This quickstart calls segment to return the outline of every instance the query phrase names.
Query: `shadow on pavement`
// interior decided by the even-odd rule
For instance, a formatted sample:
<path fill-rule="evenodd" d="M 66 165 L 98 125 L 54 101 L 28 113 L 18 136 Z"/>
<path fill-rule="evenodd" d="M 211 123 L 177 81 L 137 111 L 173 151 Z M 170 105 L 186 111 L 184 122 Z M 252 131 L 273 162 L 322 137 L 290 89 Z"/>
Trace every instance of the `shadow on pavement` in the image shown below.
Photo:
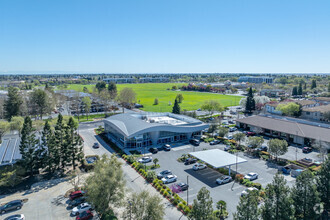
<path fill-rule="evenodd" d="M 219 187 L 221 187 L 216 183 L 216 179 L 223 175 L 211 169 L 207 168 L 208 169 L 198 170 L 200 171 L 195 171 L 192 169 L 185 169 L 184 171 L 202 182 L 212 188 Z"/>

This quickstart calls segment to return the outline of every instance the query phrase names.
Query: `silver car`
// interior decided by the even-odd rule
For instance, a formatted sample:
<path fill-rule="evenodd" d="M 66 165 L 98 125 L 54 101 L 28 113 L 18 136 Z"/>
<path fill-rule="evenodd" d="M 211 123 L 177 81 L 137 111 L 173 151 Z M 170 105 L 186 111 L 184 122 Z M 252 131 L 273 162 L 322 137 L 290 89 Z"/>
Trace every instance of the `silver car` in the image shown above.
<path fill-rule="evenodd" d="M 226 175 L 219 177 L 221 178 L 216 179 L 216 183 L 220 185 L 223 184 L 230 182 L 232 179 L 230 176 L 224 176 Z"/>

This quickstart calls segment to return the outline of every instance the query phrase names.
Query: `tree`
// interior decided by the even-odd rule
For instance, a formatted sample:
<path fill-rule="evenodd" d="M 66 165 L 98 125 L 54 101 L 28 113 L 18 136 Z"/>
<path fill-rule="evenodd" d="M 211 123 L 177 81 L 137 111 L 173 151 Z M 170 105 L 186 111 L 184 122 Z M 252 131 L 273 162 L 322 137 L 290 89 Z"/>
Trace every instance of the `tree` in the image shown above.
<path fill-rule="evenodd" d="M 248 95 L 246 99 L 246 104 L 245 109 L 247 112 L 251 112 L 251 111 L 255 110 L 255 100 L 254 100 L 252 87 L 250 87 L 249 90 Z"/>
<path fill-rule="evenodd" d="M 237 133 L 233 135 L 233 139 L 238 142 L 238 146 L 240 146 L 241 141 L 244 141 L 246 137 L 244 133 L 238 132 L 240 133 Z"/>
<path fill-rule="evenodd" d="M 226 202 L 222 200 L 221 200 L 217 202 L 216 206 L 219 211 L 219 219 L 224 219 L 225 216 L 227 216 L 226 208 L 227 206 Z"/>
<path fill-rule="evenodd" d="M 83 151 L 83 146 L 81 137 L 77 134 L 77 125 L 72 117 L 70 117 L 66 127 L 66 139 L 65 143 L 67 146 L 67 152 L 69 156 L 68 159 L 68 160 L 72 165 L 74 171 L 76 167 L 76 161 L 81 162 L 84 156 Z"/>
<path fill-rule="evenodd" d="M 288 145 L 287 141 L 278 139 L 270 139 L 268 143 L 268 151 L 271 155 L 275 156 L 275 157 L 277 161 L 278 156 L 285 154 L 288 150 Z"/>
<path fill-rule="evenodd" d="M 22 98 L 19 93 L 19 89 L 15 87 L 9 87 L 8 89 L 8 93 L 7 97 L 8 97 L 5 101 L 4 105 L 5 113 L 5 117 L 9 122 L 13 116 L 18 116 L 20 113 L 20 109 L 23 102 Z"/>
<path fill-rule="evenodd" d="M 103 81 L 99 82 L 98 82 L 95 87 L 97 89 L 98 93 L 99 93 L 105 89 L 106 87 L 106 83 Z"/>
<path fill-rule="evenodd" d="M 132 88 L 131 88 L 125 87 L 127 88 L 124 88 L 120 91 L 118 99 L 119 99 L 119 100 L 122 104 L 130 106 L 136 102 L 136 94 Z"/>
<path fill-rule="evenodd" d="M 328 92 L 330 92 L 330 81 L 328 84 Z"/>
<path fill-rule="evenodd" d="M 10 130 L 13 131 L 17 131 L 19 132 L 19 136 L 20 136 L 24 121 L 24 118 L 23 117 L 15 116 L 13 117 L 12 118 L 10 124 Z"/>
<path fill-rule="evenodd" d="M 154 158 L 156 159 L 153 159 L 154 166 L 156 167 L 157 163 L 159 162 L 158 158 Z"/>
<path fill-rule="evenodd" d="M 31 118 L 27 116 L 28 117 L 25 117 L 23 126 L 21 134 L 21 140 L 19 148 L 20 152 L 22 156 L 22 162 L 26 168 L 30 170 L 30 176 L 32 176 L 34 171 L 37 166 L 38 160 L 36 159 L 36 155 L 35 153 L 37 149 L 38 145 L 38 139 L 36 139 L 33 127 L 32 126 L 32 122 Z"/>
<path fill-rule="evenodd" d="M 181 102 L 182 104 L 182 102 L 184 99 L 182 94 L 177 94 L 176 98 L 180 104 Z"/>
<path fill-rule="evenodd" d="M 87 87 L 83 87 L 83 92 L 85 93 L 89 93 L 89 91 Z"/>
<path fill-rule="evenodd" d="M 210 192 L 204 187 L 202 187 L 198 193 L 197 195 L 197 199 L 198 200 L 194 199 L 191 212 L 190 212 L 189 216 L 191 219 L 198 220 L 208 220 L 212 218 L 213 211 L 212 204 L 212 199 L 210 195 Z"/>
<path fill-rule="evenodd" d="M 158 105 L 159 103 L 158 99 L 156 97 L 154 100 L 154 104 L 152 105 Z"/>
<path fill-rule="evenodd" d="M 258 220 L 260 215 L 260 211 L 258 209 L 258 191 L 251 191 L 245 196 L 240 197 L 240 199 L 239 203 L 237 207 L 237 211 L 238 212 L 234 213 L 234 219 L 237 220 Z"/>
<path fill-rule="evenodd" d="M 288 196 L 290 192 L 290 188 L 285 184 L 287 183 L 283 176 L 284 175 L 276 174 L 272 182 L 266 186 L 265 192 L 266 196 L 263 205 L 261 209 L 261 215 L 262 219 L 273 220 L 277 220 L 279 219 L 284 220 L 288 220 L 293 219 L 292 199 Z"/>
<path fill-rule="evenodd" d="M 67 145 L 64 140 L 66 133 L 65 126 L 63 120 L 63 116 L 60 114 L 59 113 L 55 127 L 55 145 L 56 145 L 58 149 L 54 151 L 54 164 L 55 164 L 62 167 L 62 169 L 65 167 L 69 160 L 69 155 L 67 147 Z M 57 166 L 56 169 L 58 168 Z"/>
<path fill-rule="evenodd" d="M 172 90 L 177 90 L 177 86 L 173 85 L 175 86 L 172 86 Z"/>
<path fill-rule="evenodd" d="M 176 114 L 180 114 L 180 106 L 177 99 L 175 99 L 175 101 L 174 105 L 172 109 L 172 113 Z"/>
<path fill-rule="evenodd" d="M 46 121 L 43 130 L 41 140 L 42 140 L 41 144 L 46 148 L 47 148 L 46 155 L 44 161 L 44 165 L 46 168 L 48 173 L 53 173 L 55 169 L 59 164 L 56 162 L 56 158 L 55 157 L 59 155 L 58 148 L 57 146 L 56 146 L 54 133 L 52 132 L 51 127 L 48 121 Z"/>
<path fill-rule="evenodd" d="M 297 87 L 293 87 L 292 94 L 292 96 L 297 96 L 298 95 L 298 91 Z"/>
<path fill-rule="evenodd" d="M 314 219 L 318 219 L 318 214 L 315 213 L 314 209 L 315 205 L 319 203 L 320 199 L 319 200 L 319 195 L 317 191 L 317 188 L 313 174 L 308 169 L 303 172 L 297 177 L 296 182 L 293 188 L 292 189 L 291 196 L 293 201 L 293 205 L 295 209 L 295 214 L 294 214 L 296 219 L 310 220 Z"/>
<path fill-rule="evenodd" d="M 301 105 L 298 104 L 293 102 L 291 102 L 287 104 L 279 104 L 276 108 L 276 110 L 281 111 L 283 115 L 299 117 L 301 114 L 302 109 Z"/>
<path fill-rule="evenodd" d="M 297 95 L 302 95 L 303 93 L 302 85 L 300 82 L 298 89 L 297 93 L 299 94 Z"/>
<path fill-rule="evenodd" d="M 330 111 L 328 111 L 324 113 L 323 112 L 323 116 L 324 120 L 329 121 L 330 121 Z"/>
<path fill-rule="evenodd" d="M 91 109 L 91 102 L 92 104 L 90 97 L 86 96 L 84 97 L 83 97 L 82 101 L 86 115 L 87 115 L 87 119 L 88 121 L 88 117 Z"/>
<path fill-rule="evenodd" d="M 40 119 L 42 119 L 42 115 L 49 109 L 49 100 L 46 92 L 40 89 L 35 89 L 30 95 L 30 99 L 31 103 L 36 109 L 36 110 L 39 114 Z"/>
<path fill-rule="evenodd" d="M 95 163 L 94 171 L 91 175 L 87 177 L 85 184 L 86 190 L 88 194 L 87 201 L 88 201 L 95 206 L 95 210 L 99 212 L 101 219 L 103 214 L 107 213 L 115 207 L 119 207 L 125 197 L 125 181 L 121 163 L 117 159 L 115 154 L 112 154 L 109 159 L 105 154 Z"/>
<path fill-rule="evenodd" d="M 316 82 L 316 80 L 314 79 L 312 80 L 311 89 L 313 89 L 317 87 Z"/>
<path fill-rule="evenodd" d="M 228 128 L 223 127 L 219 127 L 218 132 L 220 137 L 223 137 L 227 135 L 229 130 Z"/>
<path fill-rule="evenodd" d="M 162 219 L 165 215 L 165 210 L 164 205 L 160 197 L 156 195 L 150 195 L 148 191 L 143 191 L 139 193 L 133 193 L 130 197 L 127 204 L 126 205 L 125 210 L 123 215 L 123 219 L 130 219 L 128 220 L 134 219 L 141 220 Z"/>
<path fill-rule="evenodd" d="M 201 107 L 202 110 L 207 111 L 208 111 L 210 115 L 214 115 L 212 114 L 216 111 L 220 112 L 224 111 L 224 107 L 217 101 L 213 100 L 208 100 L 210 101 L 205 101 L 203 105 Z"/>
<path fill-rule="evenodd" d="M 315 140 L 313 144 L 312 143 L 312 147 L 318 150 L 319 152 L 319 157 L 320 157 L 322 162 L 324 162 L 325 158 L 327 154 L 330 149 L 330 143 L 325 142 L 320 140 Z"/>
<path fill-rule="evenodd" d="M 116 82 L 109 82 L 108 87 L 108 91 L 110 95 L 111 99 L 115 99 L 117 95 L 117 87 L 115 83 Z"/>
<path fill-rule="evenodd" d="M 9 123 L 6 121 L 0 121 L 0 143 L 1 143 L 3 135 L 7 132 L 8 132 L 10 127 L 9 128 Z"/>
<path fill-rule="evenodd" d="M 321 201 L 324 205 L 325 210 L 330 211 L 330 199 L 329 201 L 330 195 L 330 161 L 329 156 L 322 165 L 317 177 L 316 180 L 318 192 L 320 193 L 320 197 Z"/>
<path fill-rule="evenodd" d="M 251 145 L 252 148 L 257 148 L 261 147 L 261 146 L 264 142 L 264 141 L 263 137 L 259 137 L 255 136 L 256 137 L 249 137 L 248 140 L 248 145 Z"/>

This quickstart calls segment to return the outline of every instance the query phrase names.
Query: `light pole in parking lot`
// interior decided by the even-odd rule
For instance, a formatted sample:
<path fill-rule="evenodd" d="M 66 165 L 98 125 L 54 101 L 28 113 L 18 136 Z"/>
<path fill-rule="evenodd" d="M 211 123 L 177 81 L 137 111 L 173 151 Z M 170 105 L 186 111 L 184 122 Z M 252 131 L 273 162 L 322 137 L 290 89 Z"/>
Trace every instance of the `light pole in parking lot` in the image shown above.
<path fill-rule="evenodd" d="M 189 195 L 188 197 L 189 193 L 189 177 L 187 174 L 187 187 L 188 185 L 187 190 L 187 207 L 189 204 L 189 200 L 188 202 Z"/>
<path fill-rule="evenodd" d="M 128 201 L 130 208 L 130 220 L 132 219 L 132 215 L 131 217 L 132 211 L 132 206 L 131 208 L 132 204 L 130 200 L 128 200 Z"/>

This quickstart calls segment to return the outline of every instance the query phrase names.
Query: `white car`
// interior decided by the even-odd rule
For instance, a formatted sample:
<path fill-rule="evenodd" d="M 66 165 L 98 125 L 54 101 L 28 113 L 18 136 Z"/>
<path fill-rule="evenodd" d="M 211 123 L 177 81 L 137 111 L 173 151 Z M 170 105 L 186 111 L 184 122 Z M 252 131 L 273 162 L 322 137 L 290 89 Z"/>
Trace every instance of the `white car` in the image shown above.
<path fill-rule="evenodd" d="M 90 210 L 91 212 L 92 208 L 91 205 L 88 203 L 83 203 L 78 206 L 72 209 L 72 212 L 71 212 L 74 216 L 78 215 L 83 212 L 86 211 Z"/>
<path fill-rule="evenodd" d="M 230 140 L 234 139 L 233 138 L 233 136 L 232 135 L 228 135 L 227 139 Z"/>
<path fill-rule="evenodd" d="M 16 215 L 12 215 L 5 218 L 4 220 L 25 220 L 25 218 L 24 214 L 14 214 Z"/>
<path fill-rule="evenodd" d="M 138 162 L 143 163 L 147 163 L 152 161 L 152 157 L 151 157 L 145 156 L 147 157 L 142 157 L 142 158 L 138 160 Z"/>
<path fill-rule="evenodd" d="M 198 171 L 196 170 L 201 170 L 206 168 L 208 167 L 204 164 L 200 164 L 198 163 L 193 166 L 193 170 Z"/>
<path fill-rule="evenodd" d="M 230 176 L 224 176 L 226 175 L 219 177 L 221 178 L 216 179 L 216 183 L 220 185 L 223 184 L 230 182 L 232 179 Z"/>
<path fill-rule="evenodd" d="M 254 191 L 258 191 L 258 189 L 254 187 L 250 187 L 246 189 L 241 193 L 241 196 L 245 196 L 251 192 Z"/>
<path fill-rule="evenodd" d="M 177 176 L 173 175 L 169 175 L 161 179 L 164 184 L 169 183 L 176 182 L 177 180 Z"/>
<path fill-rule="evenodd" d="M 256 173 L 251 173 L 253 172 L 249 173 L 248 174 L 244 176 L 244 178 L 250 180 L 250 181 L 254 180 L 258 178 L 258 174 Z"/>

